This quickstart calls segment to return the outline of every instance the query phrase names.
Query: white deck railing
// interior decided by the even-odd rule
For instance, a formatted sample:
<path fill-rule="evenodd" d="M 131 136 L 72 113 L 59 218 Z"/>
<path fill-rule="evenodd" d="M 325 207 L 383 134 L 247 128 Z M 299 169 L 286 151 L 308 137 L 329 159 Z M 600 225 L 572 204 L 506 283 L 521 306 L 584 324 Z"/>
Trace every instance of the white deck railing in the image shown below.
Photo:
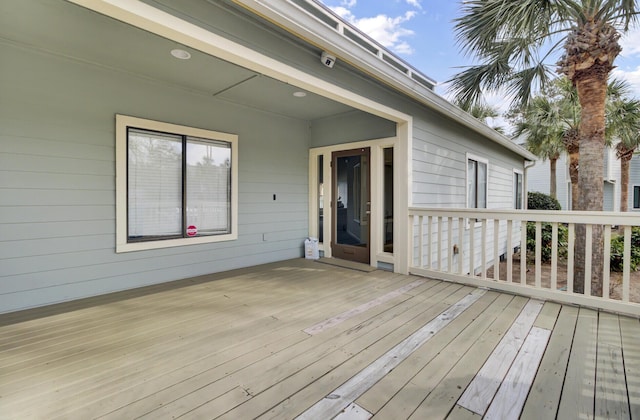
<path fill-rule="evenodd" d="M 640 226 L 640 215 L 631 213 L 545 211 L 411 208 L 409 212 L 412 243 L 410 247 L 410 273 L 418 275 L 496 289 L 538 298 L 604 309 L 636 316 L 640 316 L 640 292 L 635 291 L 640 285 L 632 282 L 631 267 L 631 234 L 633 226 Z M 595 226 L 603 226 L 604 235 L 604 261 L 602 285 L 602 296 L 594 296 L 591 289 L 592 255 L 593 246 L 590 234 Z M 574 270 L 576 231 L 576 225 L 586 225 L 586 248 L 584 293 L 574 293 Z M 612 234 L 624 236 L 623 268 L 622 273 L 610 273 L 610 250 Z M 550 262 L 543 263 L 542 235 L 544 222 L 551 224 Z M 528 263 L 525 252 L 527 239 L 527 222 L 535 223 L 535 251 L 530 253 Z M 561 225 L 567 228 L 567 243 L 559 244 L 558 233 Z"/>

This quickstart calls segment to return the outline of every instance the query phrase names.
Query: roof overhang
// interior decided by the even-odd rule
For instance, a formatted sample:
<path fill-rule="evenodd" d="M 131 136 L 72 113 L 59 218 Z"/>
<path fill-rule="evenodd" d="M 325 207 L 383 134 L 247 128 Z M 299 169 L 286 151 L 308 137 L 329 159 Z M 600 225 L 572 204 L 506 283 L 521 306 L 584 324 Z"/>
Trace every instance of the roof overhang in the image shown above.
<path fill-rule="evenodd" d="M 238 5 L 264 18 L 296 36 L 323 50 L 329 51 L 347 63 L 373 78 L 432 109 L 445 115 L 453 120 L 524 158 L 531 161 L 538 158 L 528 151 L 440 96 L 424 85 L 415 81 L 408 75 L 400 71 L 395 67 L 343 35 L 289 0 L 273 2 L 266 2 L 259 0 L 232 0 Z"/>

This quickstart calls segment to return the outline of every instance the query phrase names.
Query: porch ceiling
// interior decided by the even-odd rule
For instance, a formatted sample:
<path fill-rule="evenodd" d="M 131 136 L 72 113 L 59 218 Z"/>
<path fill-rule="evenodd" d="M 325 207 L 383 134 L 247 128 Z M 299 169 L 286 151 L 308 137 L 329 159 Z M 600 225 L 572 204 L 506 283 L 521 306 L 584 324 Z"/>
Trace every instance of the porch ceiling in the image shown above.
<path fill-rule="evenodd" d="M 171 41 L 61 0 L 46 0 L 35 2 L 19 0 L 6 0 L 0 6 L 0 41 L 40 50 L 73 59 L 127 72 L 213 97 L 278 114 L 309 121 L 350 111 L 351 107 L 309 92 L 302 99 L 292 95 L 300 89 L 217 58 L 183 46 Z M 191 52 L 191 60 L 181 60 L 171 57 L 170 50 L 180 48 Z"/>

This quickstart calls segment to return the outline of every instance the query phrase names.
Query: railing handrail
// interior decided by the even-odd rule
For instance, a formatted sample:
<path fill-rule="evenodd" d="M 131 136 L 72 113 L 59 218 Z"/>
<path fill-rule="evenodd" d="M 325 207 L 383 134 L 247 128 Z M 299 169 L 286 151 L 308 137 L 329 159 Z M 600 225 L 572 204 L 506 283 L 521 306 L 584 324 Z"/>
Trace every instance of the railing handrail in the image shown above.
<path fill-rule="evenodd" d="M 418 215 L 443 215 L 444 212 L 448 217 L 461 218 L 490 219 L 504 219 L 507 217 L 512 220 L 517 221 L 572 223 L 583 223 L 621 225 L 640 225 L 640 214 L 623 212 L 568 211 L 534 210 L 490 209 L 446 208 L 433 208 L 411 207 L 409 210 L 409 216 Z"/>

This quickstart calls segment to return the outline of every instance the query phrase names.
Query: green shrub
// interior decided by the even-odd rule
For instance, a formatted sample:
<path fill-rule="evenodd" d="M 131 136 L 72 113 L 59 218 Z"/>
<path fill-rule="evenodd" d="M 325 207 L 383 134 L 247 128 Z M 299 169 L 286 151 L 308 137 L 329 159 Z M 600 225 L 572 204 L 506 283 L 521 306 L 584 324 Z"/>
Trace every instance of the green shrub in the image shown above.
<path fill-rule="evenodd" d="M 561 207 L 559 201 L 547 194 L 542 193 L 538 192 L 528 192 L 527 208 L 530 210 L 561 210 Z"/>
<path fill-rule="evenodd" d="M 541 256 L 542 262 L 547 262 L 551 260 L 552 252 L 552 223 L 541 223 Z M 560 224 L 558 226 L 558 258 L 566 258 L 567 254 L 568 230 L 567 226 Z M 527 251 L 531 253 L 535 253 L 536 239 L 535 235 L 536 231 L 536 222 L 527 222 Z"/>
<path fill-rule="evenodd" d="M 610 267 L 611 271 L 623 272 L 624 235 L 620 235 L 611 239 L 611 246 Z M 640 227 L 633 227 L 631 235 L 631 254 L 630 269 L 635 272 L 640 266 Z"/>

